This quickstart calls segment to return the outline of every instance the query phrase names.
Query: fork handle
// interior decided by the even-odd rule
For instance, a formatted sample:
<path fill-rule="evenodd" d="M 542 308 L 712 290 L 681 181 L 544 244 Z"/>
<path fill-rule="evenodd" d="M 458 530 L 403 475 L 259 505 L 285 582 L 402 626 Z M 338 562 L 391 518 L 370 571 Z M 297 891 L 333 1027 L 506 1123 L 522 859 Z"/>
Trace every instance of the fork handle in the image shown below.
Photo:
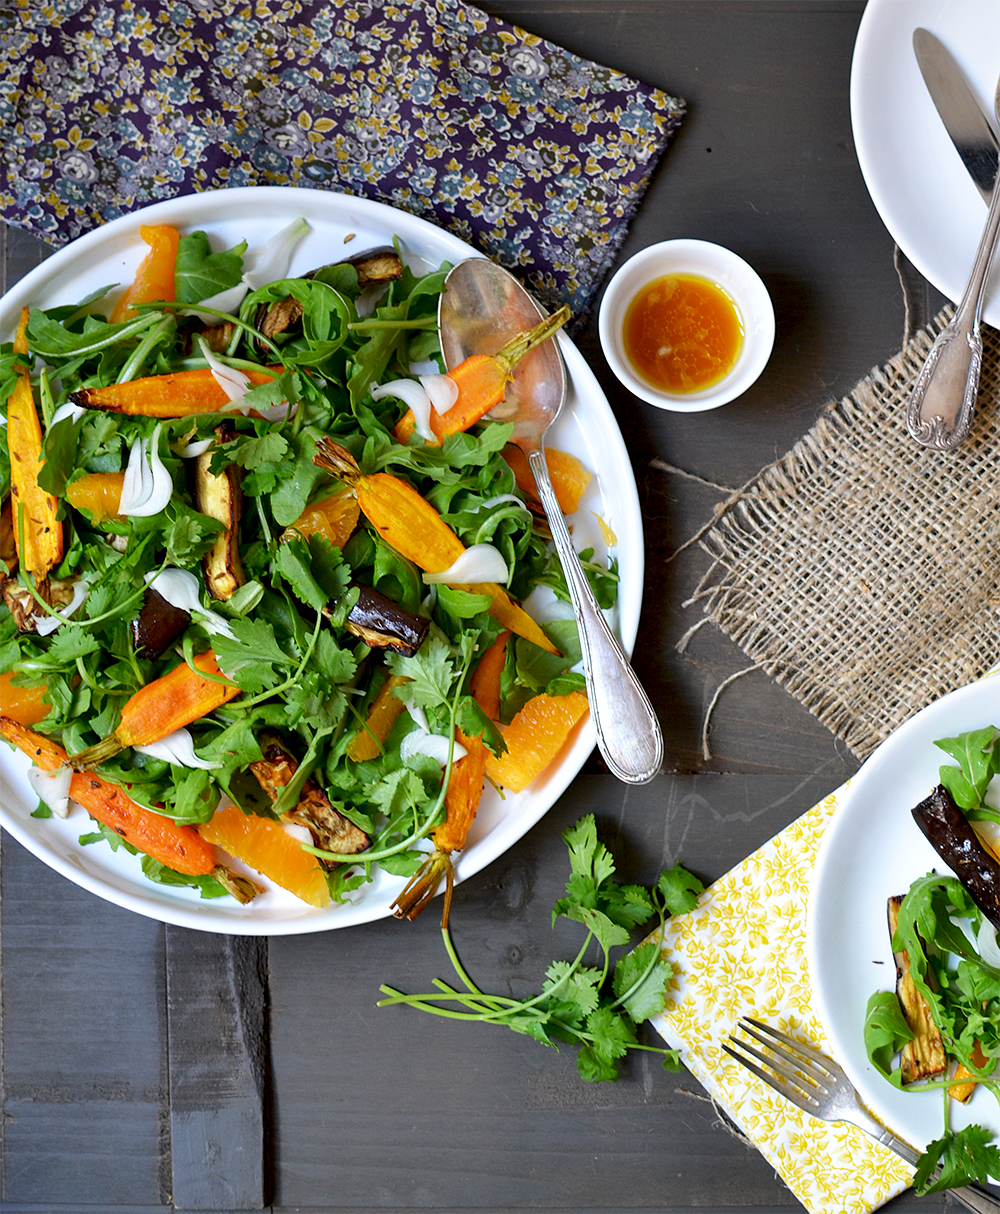
<path fill-rule="evenodd" d="M 967 1186 L 947 1190 L 964 1206 L 977 1214 L 996 1214 L 1000 1209 L 1000 1201 L 987 1192 Z M 891 1150 L 913 1166 L 917 1163 L 920 1153 L 886 1129 L 876 1133 L 875 1129 L 863 1128 L 874 1139 Z"/>

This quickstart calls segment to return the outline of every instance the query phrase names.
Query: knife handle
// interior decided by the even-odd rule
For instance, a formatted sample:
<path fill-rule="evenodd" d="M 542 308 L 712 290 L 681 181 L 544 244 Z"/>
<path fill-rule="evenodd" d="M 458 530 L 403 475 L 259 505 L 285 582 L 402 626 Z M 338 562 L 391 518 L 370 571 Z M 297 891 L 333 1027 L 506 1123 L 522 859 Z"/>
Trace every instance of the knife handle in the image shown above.
<path fill-rule="evenodd" d="M 937 337 L 915 383 L 907 408 L 906 423 L 909 434 L 924 446 L 944 450 L 954 449 L 965 439 L 971 426 L 979 383 L 982 354 L 980 321 L 986 282 L 993 260 L 1000 231 L 1000 188 L 994 188 L 986 224 L 980 241 L 970 279 L 953 319 Z"/>

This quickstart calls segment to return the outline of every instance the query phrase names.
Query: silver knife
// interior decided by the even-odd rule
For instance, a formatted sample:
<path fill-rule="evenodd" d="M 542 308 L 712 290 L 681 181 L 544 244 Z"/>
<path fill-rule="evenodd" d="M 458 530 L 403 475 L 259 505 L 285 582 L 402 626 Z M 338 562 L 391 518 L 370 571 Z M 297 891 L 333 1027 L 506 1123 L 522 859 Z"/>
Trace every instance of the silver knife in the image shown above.
<path fill-rule="evenodd" d="M 936 37 L 925 29 L 916 28 L 912 37 L 913 49 L 928 91 L 962 161 L 987 204 L 990 202 L 1000 159 L 1000 146 L 991 126 L 952 55 Z"/>

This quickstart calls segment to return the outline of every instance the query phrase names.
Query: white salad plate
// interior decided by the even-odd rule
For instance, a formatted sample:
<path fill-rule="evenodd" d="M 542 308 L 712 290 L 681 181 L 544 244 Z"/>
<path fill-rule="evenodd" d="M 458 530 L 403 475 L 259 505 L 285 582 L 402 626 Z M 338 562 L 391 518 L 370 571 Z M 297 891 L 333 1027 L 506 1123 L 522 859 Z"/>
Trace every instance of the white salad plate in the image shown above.
<path fill-rule="evenodd" d="M 909 811 L 926 798 L 939 783 L 939 767 L 955 763 L 934 741 L 1000 723 L 1000 676 L 993 676 L 942 697 L 907 721 L 872 754 L 853 779 L 824 836 L 816 862 L 807 915 L 806 946 L 814 1010 L 826 1032 L 833 1055 L 842 1064 L 870 1110 L 896 1134 L 921 1149 L 943 1133 L 941 1092 L 910 1093 L 894 1089 L 868 1061 L 863 1035 L 867 999 L 877 990 L 894 990 L 896 974 L 887 925 L 887 898 L 906 893 L 913 881 L 931 871 L 951 873 L 914 822 Z M 993 1095 L 979 1090 L 966 1105 L 950 1102 L 953 1128 L 979 1122 L 1000 1136 L 1000 1113 Z M 987 795 L 989 802 L 1000 807 L 1000 780 L 995 780 Z"/>
<path fill-rule="evenodd" d="M 1000 71 L 1000 5 L 994 0 L 869 0 L 860 24 L 852 65 L 850 96 L 853 133 L 860 166 L 875 207 L 898 246 L 924 277 L 953 302 L 963 294 L 986 217 L 986 205 L 961 161 L 925 87 L 912 47 L 913 30 L 921 26 L 935 35 L 952 54 L 994 126 L 994 96 Z M 1000 328 L 1000 262 L 996 263 L 989 281 L 983 319 Z"/>
<path fill-rule="evenodd" d="M 0 301 L 0 338 L 11 340 L 22 306 L 45 308 L 78 302 L 99 287 L 131 282 L 147 249 L 139 237 L 140 224 L 170 224 L 185 232 L 205 230 L 215 251 L 246 240 L 252 250 L 295 219 L 304 216 L 312 229 L 296 248 L 289 277 L 400 238 L 407 263 L 418 273 L 477 254 L 464 242 L 425 221 L 382 204 L 319 190 L 272 187 L 252 187 L 202 193 L 159 203 L 116 220 L 72 242 L 26 276 Z M 88 815 L 77 806 L 66 819 L 30 817 L 37 803 L 26 779 L 27 760 L 0 743 L 0 825 L 43 862 L 77 884 L 119 906 L 173 925 L 232 934 L 296 934 L 344 927 L 385 917 L 404 882 L 379 870 L 374 881 L 352 894 L 350 903 L 317 910 L 273 885 L 245 908 L 230 898 L 202 900 L 194 889 L 157 886 L 141 874 L 139 858 L 101 843 L 81 846 L 77 839 L 93 827 Z M 618 537 L 612 554 L 619 562 L 620 578 L 616 625 L 626 651 L 632 650 L 641 608 L 644 557 L 641 514 L 631 465 L 618 425 L 597 380 L 572 342 L 561 333 L 558 340 L 568 370 L 569 394 L 565 409 L 550 437 L 552 445 L 577 455 L 596 475 L 573 520 L 575 543 L 606 553 L 596 515 L 600 515 Z M 502 798 L 488 787 L 455 874 L 459 880 L 470 877 L 506 851 L 542 818 L 578 773 L 595 744 L 595 729 L 588 717 L 553 766 L 522 793 Z"/>

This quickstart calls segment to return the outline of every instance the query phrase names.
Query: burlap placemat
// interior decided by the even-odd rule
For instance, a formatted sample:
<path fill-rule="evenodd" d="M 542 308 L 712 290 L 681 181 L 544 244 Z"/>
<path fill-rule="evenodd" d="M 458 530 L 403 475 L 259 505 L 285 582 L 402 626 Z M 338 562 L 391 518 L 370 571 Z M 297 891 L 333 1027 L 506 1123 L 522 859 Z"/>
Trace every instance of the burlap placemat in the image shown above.
<path fill-rule="evenodd" d="M 816 425 L 782 458 L 722 504 L 720 515 L 700 541 L 714 560 L 692 599 L 761 669 L 774 678 L 863 759 L 918 708 L 987 672 L 1000 659 L 1000 333 L 985 328 L 983 368 L 977 413 L 970 436 L 955 453 L 922 449 L 905 431 L 905 406 L 914 380 L 938 330 L 951 316 L 948 308 L 884 367 L 871 373 L 843 400 L 831 403 Z"/>

